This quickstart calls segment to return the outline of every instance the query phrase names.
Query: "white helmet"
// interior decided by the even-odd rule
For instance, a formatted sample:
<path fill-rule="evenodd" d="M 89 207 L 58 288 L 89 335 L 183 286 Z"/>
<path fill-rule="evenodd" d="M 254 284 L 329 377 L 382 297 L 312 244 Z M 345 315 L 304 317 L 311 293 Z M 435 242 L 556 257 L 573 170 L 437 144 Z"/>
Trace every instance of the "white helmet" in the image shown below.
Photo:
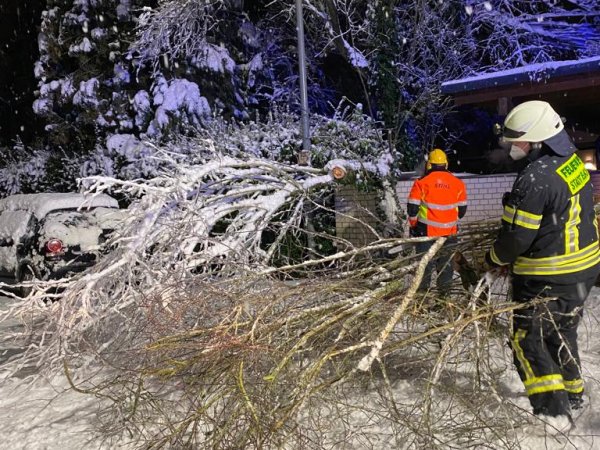
<path fill-rule="evenodd" d="M 503 139 L 508 142 L 512 142 L 516 141 L 538 143 L 536 142 L 543 142 L 552 148 L 554 152 L 560 155 L 568 155 L 572 153 L 576 150 L 568 135 L 564 129 L 564 125 L 560 117 L 548 103 L 543 101 L 534 100 L 522 103 L 511 110 L 504 121 Z"/>

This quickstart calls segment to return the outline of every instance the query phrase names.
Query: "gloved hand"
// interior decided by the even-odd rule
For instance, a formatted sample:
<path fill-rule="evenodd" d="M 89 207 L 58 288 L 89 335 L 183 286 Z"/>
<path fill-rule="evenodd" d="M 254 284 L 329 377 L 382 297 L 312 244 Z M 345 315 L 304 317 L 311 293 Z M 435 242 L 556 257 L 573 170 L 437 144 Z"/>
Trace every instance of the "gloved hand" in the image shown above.
<path fill-rule="evenodd" d="M 496 280 L 500 278 L 506 278 L 509 273 L 508 266 L 497 266 L 488 271 L 484 272 L 483 276 L 488 284 L 492 283 Z"/>
<path fill-rule="evenodd" d="M 502 265 L 495 264 L 492 260 L 490 256 L 490 252 L 488 251 L 485 256 L 483 264 L 481 268 L 481 273 L 489 274 L 494 278 L 505 277 L 509 274 L 510 264 Z"/>

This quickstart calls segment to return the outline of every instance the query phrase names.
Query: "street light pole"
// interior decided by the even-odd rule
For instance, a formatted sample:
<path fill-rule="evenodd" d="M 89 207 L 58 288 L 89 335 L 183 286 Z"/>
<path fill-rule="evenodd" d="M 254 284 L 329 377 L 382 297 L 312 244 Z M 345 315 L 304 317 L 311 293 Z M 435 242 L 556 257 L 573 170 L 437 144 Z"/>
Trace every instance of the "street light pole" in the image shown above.
<path fill-rule="evenodd" d="M 304 37 L 303 6 L 303 0 L 296 0 L 296 16 L 297 28 L 299 68 L 299 74 L 301 101 L 301 123 L 302 145 L 302 150 L 297 161 L 301 165 L 310 165 L 310 135 L 308 109 L 307 80 L 306 71 L 306 59 Z"/>

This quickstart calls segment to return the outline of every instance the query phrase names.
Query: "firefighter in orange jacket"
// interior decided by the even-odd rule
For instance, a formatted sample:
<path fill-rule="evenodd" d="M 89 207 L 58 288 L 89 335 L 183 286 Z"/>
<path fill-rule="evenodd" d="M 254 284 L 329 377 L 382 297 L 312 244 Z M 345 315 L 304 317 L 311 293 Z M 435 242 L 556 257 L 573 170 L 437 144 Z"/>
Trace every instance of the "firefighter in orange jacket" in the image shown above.
<path fill-rule="evenodd" d="M 467 207 L 467 194 L 465 185 L 461 180 L 448 171 L 448 162 L 445 152 L 440 149 L 433 149 L 428 156 L 425 175 L 414 183 L 409 195 L 407 209 L 411 236 L 439 237 L 447 236 L 448 238 L 442 250 L 434 261 L 438 273 L 437 286 L 442 294 L 447 294 L 450 288 L 453 272 L 448 247 L 456 243 L 456 235 L 458 231 L 458 221 L 465 215 Z M 424 253 L 433 245 L 433 241 L 417 242 L 416 253 Z M 431 277 L 432 263 L 426 269 L 420 288 L 426 288 L 430 283 Z"/>

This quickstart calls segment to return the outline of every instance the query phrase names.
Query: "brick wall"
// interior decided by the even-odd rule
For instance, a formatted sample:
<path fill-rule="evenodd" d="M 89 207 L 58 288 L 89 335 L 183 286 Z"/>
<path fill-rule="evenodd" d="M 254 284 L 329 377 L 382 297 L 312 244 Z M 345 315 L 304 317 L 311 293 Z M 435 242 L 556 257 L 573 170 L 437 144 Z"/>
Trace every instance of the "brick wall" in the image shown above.
<path fill-rule="evenodd" d="M 352 186 L 338 186 L 336 193 L 336 228 L 337 236 L 346 239 L 355 245 L 363 245 L 375 239 L 375 235 L 368 226 L 375 227 L 377 223 L 376 216 L 369 211 L 375 211 L 377 200 L 375 193 L 360 193 Z M 502 206 L 501 201 L 503 193 L 511 190 L 516 174 L 483 175 L 457 174 L 465 183 L 467 189 L 468 201 L 467 213 L 460 223 L 471 224 L 493 220 L 499 220 L 502 215 Z M 401 208 L 405 211 L 407 198 L 415 178 L 409 177 L 398 182 L 396 189 Z"/>
<path fill-rule="evenodd" d="M 377 194 L 373 192 L 369 193 L 362 192 L 358 190 L 353 186 L 347 185 L 341 185 L 336 188 L 335 202 L 336 218 L 336 235 L 341 238 L 347 240 L 355 246 L 363 246 L 376 239 L 376 235 L 371 228 L 376 226 L 378 221 L 375 213 L 377 206 Z"/>

